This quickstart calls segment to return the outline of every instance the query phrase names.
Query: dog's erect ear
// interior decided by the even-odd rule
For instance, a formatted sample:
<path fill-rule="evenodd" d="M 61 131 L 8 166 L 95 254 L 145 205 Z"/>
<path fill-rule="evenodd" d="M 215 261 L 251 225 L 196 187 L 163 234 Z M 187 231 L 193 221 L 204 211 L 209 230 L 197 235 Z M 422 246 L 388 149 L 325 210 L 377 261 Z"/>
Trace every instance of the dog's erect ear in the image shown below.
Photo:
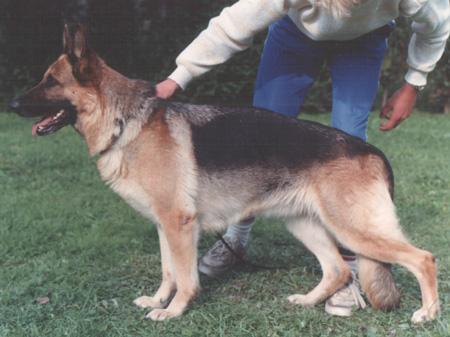
<path fill-rule="evenodd" d="M 88 48 L 87 44 L 86 35 L 87 31 L 86 27 L 80 24 L 65 24 L 63 36 L 64 53 L 68 55 L 72 59 L 80 59 L 86 56 Z"/>
<path fill-rule="evenodd" d="M 73 74 L 78 81 L 83 84 L 92 84 L 94 85 L 99 83 L 101 79 L 101 74 L 99 66 L 99 61 L 95 53 L 89 49 L 87 41 L 87 31 L 86 26 L 79 24 L 65 24 L 63 36 L 64 53 L 68 56 L 70 62 L 73 68 Z"/>

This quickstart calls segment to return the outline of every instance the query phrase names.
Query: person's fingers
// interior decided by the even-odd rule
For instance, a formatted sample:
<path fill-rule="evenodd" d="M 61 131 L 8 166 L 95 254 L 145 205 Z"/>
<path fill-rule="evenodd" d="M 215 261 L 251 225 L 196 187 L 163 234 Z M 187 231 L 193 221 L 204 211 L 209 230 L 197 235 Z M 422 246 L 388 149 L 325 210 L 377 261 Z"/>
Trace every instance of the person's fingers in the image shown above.
<path fill-rule="evenodd" d="M 161 85 L 160 83 L 156 85 L 155 88 L 156 92 L 156 96 L 160 98 L 164 98 L 163 95 L 164 97 L 163 89 L 162 91 Z"/>
<path fill-rule="evenodd" d="M 173 95 L 175 90 L 173 90 L 173 88 L 165 82 L 162 82 L 156 85 L 156 96 L 163 99 L 166 99 L 172 96 Z"/>
<path fill-rule="evenodd" d="M 392 119 L 391 119 L 386 122 L 381 124 L 380 126 L 380 130 L 383 131 L 388 131 L 393 129 L 394 127 L 395 129 L 395 121 Z"/>
<path fill-rule="evenodd" d="M 389 118 L 391 113 L 393 109 L 393 107 L 389 102 L 385 104 L 380 111 L 380 118 Z"/>
<path fill-rule="evenodd" d="M 401 123 L 405 118 L 403 118 L 401 114 L 395 113 L 393 113 L 389 120 L 383 123 L 381 123 L 380 128 L 381 131 L 388 131 L 393 129 Z"/>

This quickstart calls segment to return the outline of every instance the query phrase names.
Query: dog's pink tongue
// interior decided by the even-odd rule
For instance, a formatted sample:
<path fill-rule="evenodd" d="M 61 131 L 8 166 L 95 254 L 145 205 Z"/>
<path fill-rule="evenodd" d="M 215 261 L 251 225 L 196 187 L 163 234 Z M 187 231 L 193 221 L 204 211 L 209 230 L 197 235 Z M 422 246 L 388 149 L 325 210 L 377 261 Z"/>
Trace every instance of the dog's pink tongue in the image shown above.
<path fill-rule="evenodd" d="M 32 135 L 35 136 L 37 135 L 37 131 L 39 127 L 39 126 L 44 125 L 51 121 L 52 119 L 52 117 L 51 116 L 46 118 L 41 121 L 34 124 L 33 123 L 32 130 Z"/>

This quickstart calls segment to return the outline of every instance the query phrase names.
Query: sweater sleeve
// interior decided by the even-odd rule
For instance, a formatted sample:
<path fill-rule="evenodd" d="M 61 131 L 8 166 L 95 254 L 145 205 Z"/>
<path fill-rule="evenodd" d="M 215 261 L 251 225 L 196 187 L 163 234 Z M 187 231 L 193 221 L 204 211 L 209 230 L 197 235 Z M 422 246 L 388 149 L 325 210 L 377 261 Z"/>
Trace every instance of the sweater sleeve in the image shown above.
<path fill-rule="evenodd" d="M 203 31 L 199 35 L 187 48 L 183 50 L 176 60 L 177 68 L 169 77 L 177 83 L 180 87 L 184 89 L 192 79 L 203 74 L 208 71 L 216 65 L 224 63 L 236 53 L 244 50 L 250 46 L 254 35 L 259 31 L 263 30 L 273 22 L 285 15 L 290 8 L 296 8 L 308 2 L 308 0 L 240 0 L 233 5 L 224 9 L 218 16 L 210 20 L 208 27 Z"/>
<path fill-rule="evenodd" d="M 413 21 L 412 26 L 413 34 L 408 47 L 408 57 L 407 62 L 410 67 L 404 79 L 409 83 L 418 86 L 426 85 L 428 73 L 432 71 L 439 60 L 442 57 L 450 30 L 450 11 L 449 0 L 403 0 L 400 6 L 403 15 L 411 17 Z"/>

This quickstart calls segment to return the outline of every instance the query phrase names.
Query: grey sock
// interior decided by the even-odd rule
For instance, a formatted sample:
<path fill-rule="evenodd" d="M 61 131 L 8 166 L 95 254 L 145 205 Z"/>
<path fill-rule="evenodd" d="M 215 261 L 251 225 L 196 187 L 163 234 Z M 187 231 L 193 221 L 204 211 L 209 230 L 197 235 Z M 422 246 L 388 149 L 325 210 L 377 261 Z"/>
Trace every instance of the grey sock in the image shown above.
<path fill-rule="evenodd" d="M 228 227 L 227 231 L 224 235 L 232 239 L 239 239 L 241 243 L 244 247 L 246 247 L 248 243 L 251 230 L 254 222 L 254 218 L 252 218 L 239 222 L 241 223 L 234 224 L 229 227 Z"/>

